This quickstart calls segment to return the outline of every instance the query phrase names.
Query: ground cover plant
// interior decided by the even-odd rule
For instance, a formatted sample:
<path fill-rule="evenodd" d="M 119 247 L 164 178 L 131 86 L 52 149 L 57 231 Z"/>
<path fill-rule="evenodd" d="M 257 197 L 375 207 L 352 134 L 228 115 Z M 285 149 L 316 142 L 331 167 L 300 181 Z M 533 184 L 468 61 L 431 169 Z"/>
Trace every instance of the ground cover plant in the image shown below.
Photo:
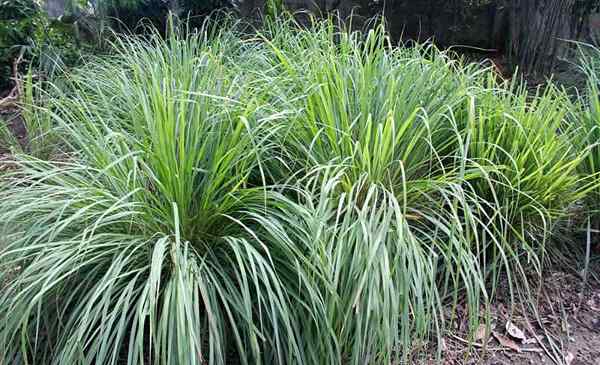
<path fill-rule="evenodd" d="M 532 96 L 521 85 L 498 82 L 490 68 L 460 62 L 430 46 L 392 48 L 382 25 L 367 33 L 346 31 L 331 19 L 302 28 L 289 19 L 272 19 L 256 33 L 240 32 L 236 24 L 207 24 L 200 31 L 171 30 L 167 37 L 123 38 L 115 43 L 113 56 L 93 59 L 58 83 L 30 91 L 30 119 L 40 123 L 39 145 L 47 135 L 60 140 L 60 158 L 24 153 L 16 155 L 0 184 L 0 281 L 4 286 L 0 294 L 0 360 L 5 363 L 104 364 L 227 364 L 232 363 L 271 364 L 386 364 L 401 359 L 408 362 L 423 342 L 436 342 L 455 319 L 457 302 L 465 302 L 471 327 L 476 329 L 502 275 L 516 292 L 532 297 L 527 281 L 542 273 L 546 246 L 556 222 L 569 214 L 569 208 L 596 190 L 595 174 L 582 167 L 590 158 L 591 140 L 575 143 L 567 123 L 577 108 L 562 91 L 551 86 Z"/>

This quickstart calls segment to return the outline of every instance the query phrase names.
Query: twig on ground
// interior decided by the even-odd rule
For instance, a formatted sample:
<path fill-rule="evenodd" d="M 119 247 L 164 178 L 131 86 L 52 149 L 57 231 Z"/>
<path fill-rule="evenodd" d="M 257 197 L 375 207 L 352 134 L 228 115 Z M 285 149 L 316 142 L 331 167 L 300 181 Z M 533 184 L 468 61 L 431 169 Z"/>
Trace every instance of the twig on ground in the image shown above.
<path fill-rule="evenodd" d="M 465 344 L 467 344 L 477 348 L 481 348 L 486 347 L 488 351 L 501 351 L 512 350 L 506 347 L 488 347 L 481 343 L 471 341 L 467 340 L 455 335 L 449 335 L 456 340 Z M 541 349 L 539 348 L 521 348 L 520 351 L 523 352 L 533 352 L 540 353 L 545 352 Z"/>

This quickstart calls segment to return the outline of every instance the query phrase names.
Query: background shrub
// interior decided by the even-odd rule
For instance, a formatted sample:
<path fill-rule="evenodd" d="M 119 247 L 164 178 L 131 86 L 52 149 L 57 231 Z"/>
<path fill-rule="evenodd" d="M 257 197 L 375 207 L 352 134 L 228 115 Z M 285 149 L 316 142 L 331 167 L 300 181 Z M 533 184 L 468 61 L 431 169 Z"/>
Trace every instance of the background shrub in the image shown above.
<path fill-rule="evenodd" d="M 56 20 L 50 20 L 45 13 L 34 0 L 0 1 L 0 93 L 14 85 L 10 80 L 13 76 L 12 68 L 15 61 L 22 54 L 24 59 L 19 68 L 20 73 L 26 73 L 29 65 L 33 66 L 35 74 L 39 77 L 51 76 L 57 68 L 61 68 L 73 66 L 79 63 L 80 56 L 83 51 L 71 26 Z"/>

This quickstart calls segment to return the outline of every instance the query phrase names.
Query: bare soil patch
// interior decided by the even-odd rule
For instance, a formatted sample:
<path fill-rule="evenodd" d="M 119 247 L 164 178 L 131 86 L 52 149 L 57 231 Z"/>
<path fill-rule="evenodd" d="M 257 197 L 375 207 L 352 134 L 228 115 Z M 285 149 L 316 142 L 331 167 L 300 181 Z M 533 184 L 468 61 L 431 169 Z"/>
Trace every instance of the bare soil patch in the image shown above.
<path fill-rule="evenodd" d="M 443 339 L 444 346 L 441 364 L 450 365 L 468 364 L 503 365 L 513 364 L 520 365 L 546 364 L 585 365 L 600 365 L 600 283 L 593 281 L 584 284 L 580 275 L 556 268 L 546 275 L 540 285 L 535 291 L 539 303 L 524 303 L 511 309 L 509 304 L 507 288 L 500 288 L 497 299 L 492 305 L 489 312 L 490 329 L 482 325 L 470 339 L 466 323 L 457 322 L 457 327 Z M 421 363 L 426 364 L 440 364 L 432 357 Z"/>

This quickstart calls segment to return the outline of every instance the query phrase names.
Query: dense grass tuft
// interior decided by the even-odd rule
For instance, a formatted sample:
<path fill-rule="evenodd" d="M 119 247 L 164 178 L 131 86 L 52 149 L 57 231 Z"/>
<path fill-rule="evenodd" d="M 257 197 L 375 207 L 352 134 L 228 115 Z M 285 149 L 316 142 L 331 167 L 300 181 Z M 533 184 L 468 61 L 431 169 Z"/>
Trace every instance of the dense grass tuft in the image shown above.
<path fill-rule="evenodd" d="M 597 229 L 597 221 L 600 216 L 600 191 L 598 182 L 600 181 L 600 68 L 599 58 L 600 54 L 600 49 L 592 46 L 581 46 L 581 69 L 587 80 L 586 88 L 582 95 L 582 102 L 574 118 L 572 129 L 573 139 L 577 147 L 586 153 L 585 158 L 579 166 L 580 173 L 585 178 L 592 189 L 585 199 L 586 206 L 594 220 Z"/>
<path fill-rule="evenodd" d="M 300 322 L 292 308 L 292 294 L 303 286 L 293 248 L 277 241 L 278 248 L 257 238 L 254 215 L 265 215 L 268 194 L 260 182 L 260 160 L 269 147 L 269 131 L 262 127 L 269 117 L 260 114 L 252 90 L 241 79 L 228 73 L 219 46 L 229 39 L 218 35 L 209 41 L 201 34 L 182 39 L 173 36 L 165 41 L 124 40 L 115 58 L 91 64 L 72 77 L 69 91 L 55 96 L 50 108 L 70 150 L 65 162 L 55 163 L 22 156 L 17 160 L 18 170 L 6 179 L 1 193 L 3 232 L 12 241 L 2 256 L 3 273 L 18 267 L 19 272 L 4 290 L 0 302 L 13 315 L 0 321 L 0 346 L 7 362 L 52 360 L 57 363 L 118 363 L 126 353 L 128 363 L 139 363 L 147 358 L 162 364 L 225 363 L 233 348 L 242 361 L 287 363 L 302 360 Z"/>

